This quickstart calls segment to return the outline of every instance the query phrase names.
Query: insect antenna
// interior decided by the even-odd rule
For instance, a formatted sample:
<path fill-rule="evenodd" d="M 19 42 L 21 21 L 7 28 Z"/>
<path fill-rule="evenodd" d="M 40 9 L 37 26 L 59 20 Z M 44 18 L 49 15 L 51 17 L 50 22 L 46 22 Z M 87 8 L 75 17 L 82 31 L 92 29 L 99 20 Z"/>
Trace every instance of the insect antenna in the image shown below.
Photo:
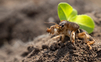
<path fill-rule="evenodd" d="M 43 22 L 45 23 L 49 24 L 47 23 L 51 24 L 50 23 L 54 24 L 58 26 L 58 24 L 54 22 Z"/>

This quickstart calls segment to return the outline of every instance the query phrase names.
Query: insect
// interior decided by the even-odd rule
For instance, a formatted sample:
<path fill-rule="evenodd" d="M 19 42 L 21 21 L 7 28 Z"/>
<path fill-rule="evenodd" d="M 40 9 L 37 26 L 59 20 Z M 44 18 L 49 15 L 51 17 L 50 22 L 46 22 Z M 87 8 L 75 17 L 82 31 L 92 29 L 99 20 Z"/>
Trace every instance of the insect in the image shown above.
<path fill-rule="evenodd" d="M 55 23 L 55 25 L 52 25 L 49 29 L 48 27 L 46 31 L 51 34 L 55 34 L 59 35 L 53 38 L 58 38 L 62 37 L 61 41 L 63 42 L 65 37 L 66 36 L 70 37 L 70 41 L 75 45 L 75 39 L 76 37 L 84 39 L 84 42 L 88 44 L 87 45 L 91 51 L 92 49 L 93 48 L 89 45 L 91 45 L 95 43 L 95 40 L 88 34 L 87 33 L 87 32 L 81 29 L 79 29 L 79 25 L 73 22 L 69 22 L 69 21 L 64 20 L 62 21 L 58 24 Z"/>

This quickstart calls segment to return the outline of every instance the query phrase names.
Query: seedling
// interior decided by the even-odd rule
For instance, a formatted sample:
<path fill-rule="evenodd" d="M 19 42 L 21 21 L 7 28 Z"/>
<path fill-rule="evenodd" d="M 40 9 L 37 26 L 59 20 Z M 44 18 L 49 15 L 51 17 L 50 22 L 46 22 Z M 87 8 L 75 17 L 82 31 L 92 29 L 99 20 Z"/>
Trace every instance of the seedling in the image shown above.
<path fill-rule="evenodd" d="M 82 29 L 86 30 L 89 34 L 93 32 L 95 24 L 94 23 L 93 19 L 87 15 L 82 14 L 84 15 L 76 15 L 78 14 L 76 10 L 74 9 L 72 9 L 74 8 L 67 3 L 63 2 L 61 3 L 59 3 L 58 8 L 58 15 L 61 21 L 63 20 L 67 20 L 68 21 L 77 23 L 80 27 L 80 29 Z M 82 11 L 82 10 L 81 9 L 81 11 Z"/>
<path fill-rule="evenodd" d="M 63 42 L 65 37 L 66 36 L 70 37 L 70 41 L 75 45 L 75 36 L 76 38 L 80 38 L 84 39 L 84 41 L 88 46 L 91 51 L 92 48 L 93 47 L 89 46 L 95 43 L 95 40 L 88 34 L 84 31 L 85 29 L 88 33 L 91 33 L 93 31 L 94 27 L 94 22 L 89 16 L 85 15 L 77 15 L 77 11 L 70 6 L 69 4 L 65 3 L 60 3 L 58 6 L 58 15 L 61 21 L 59 24 L 54 23 L 56 24 L 54 25 L 53 25 L 49 28 L 47 28 L 47 32 L 51 34 L 55 34 L 59 35 L 55 37 L 52 39 L 56 39 L 61 37 L 61 41 Z M 82 30 L 83 28 L 84 30 Z M 79 29 L 80 28 L 82 29 Z"/>

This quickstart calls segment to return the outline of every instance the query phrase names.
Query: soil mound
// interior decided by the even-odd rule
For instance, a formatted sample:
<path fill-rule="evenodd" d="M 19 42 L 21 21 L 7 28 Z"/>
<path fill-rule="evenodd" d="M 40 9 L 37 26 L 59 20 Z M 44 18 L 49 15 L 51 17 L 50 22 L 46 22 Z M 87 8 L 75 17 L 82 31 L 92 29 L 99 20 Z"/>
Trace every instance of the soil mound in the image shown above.
<path fill-rule="evenodd" d="M 37 41 L 36 45 L 34 46 L 30 46 L 26 49 L 29 51 L 24 53 L 21 55 L 26 56 L 22 61 L 23 62 L 31 62 L 29 61 L 34 62 L 95 62 L 93 61 L 97 62 L 101 61 L 100 54 L 101 56 L 100 52 L 101 50 L 99 50 L 96 46 L 95 48 L 92 44 L 93 49 L 91 50 L 90 51 L 86 43 L 84 43 L 83 39 L 76 39 L 75 44 L 74 46 L 70 41 L 69 37 L 67 37 L 66 36 L 65 41 L 64 43 L 60 43 L 62 42 L 58 40 L 60 39 L 52 40 L 51 38 L 52 36 L 47 35 L 49 36 L 38 38 L 40 39 L 35 40 L 35 42 Z M 27 53 L 28 55 L 25 54 Z"/>

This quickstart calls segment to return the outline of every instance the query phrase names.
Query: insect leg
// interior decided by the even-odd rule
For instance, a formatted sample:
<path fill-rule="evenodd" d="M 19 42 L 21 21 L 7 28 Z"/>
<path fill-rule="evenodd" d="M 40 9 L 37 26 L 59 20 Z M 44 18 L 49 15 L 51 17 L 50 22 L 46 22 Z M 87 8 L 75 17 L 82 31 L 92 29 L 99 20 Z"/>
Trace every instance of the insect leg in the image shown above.
<path fill-rule="evenodd" d="M 88 46 L 91 51 L 93 49 L 91 48 L 93 47 L 89 46 L 95 43 L 95 41 L 90 35 L 86 34 L 86 35 L 89 40 L 87 43 Z"/>
<path fill-rule="evenodd" d="M 88 41 L 87 44 L 90 50 L 92 50 L 92 47 L 90 45 L 94 44 L 96 42 L 94 41 Z"/>
<path fill-rule="evenodd" d="M 52 38 L 53 40 L 56 39 L 60 38 L 61 36 L 62 35 L 57 35 L 59 36 L 56 36 Z"/>
<path fill-rule="evenodd" d="M 77 34 L 78 38 L 83 38 L 85 43 L 87 43 L 87 37 L 85 32 L 81 32 L 83 33 L 79 33 Z"/>
<path fill-rule="evenodd" d="M 62 35 L 61 41 L 64 42 L 65 35 L 62 34 L 61 37 Z"/>
<path fill-rule="evenodd" d="M 75 43 L 75 33 L 76 32 L 72 31 L 70 36 L 70 40 L 74 45 Z"/>
<path fill-rule="evenodd" d="M 61 41 L 64 42 L 65 35 L 61 34 L 61 35 L 56 36 L 52 38 L 53 40 L 56 39 L 61 38 Z"/>
<path fill-rule="evenodd" d="M 77 36 L 79 37 L 77 38 L 83 38 L 85 42 L 86 44 L 87 42 L 87 45 L 91 51 L 92 47 L 90 45 L 94 44 L 95 42 L 95 40 L 91 38 L 92 37 L 84 32 L 80 33 L 79 32 Z M 89 40 L 91 41 L 86 41 Z"/>

